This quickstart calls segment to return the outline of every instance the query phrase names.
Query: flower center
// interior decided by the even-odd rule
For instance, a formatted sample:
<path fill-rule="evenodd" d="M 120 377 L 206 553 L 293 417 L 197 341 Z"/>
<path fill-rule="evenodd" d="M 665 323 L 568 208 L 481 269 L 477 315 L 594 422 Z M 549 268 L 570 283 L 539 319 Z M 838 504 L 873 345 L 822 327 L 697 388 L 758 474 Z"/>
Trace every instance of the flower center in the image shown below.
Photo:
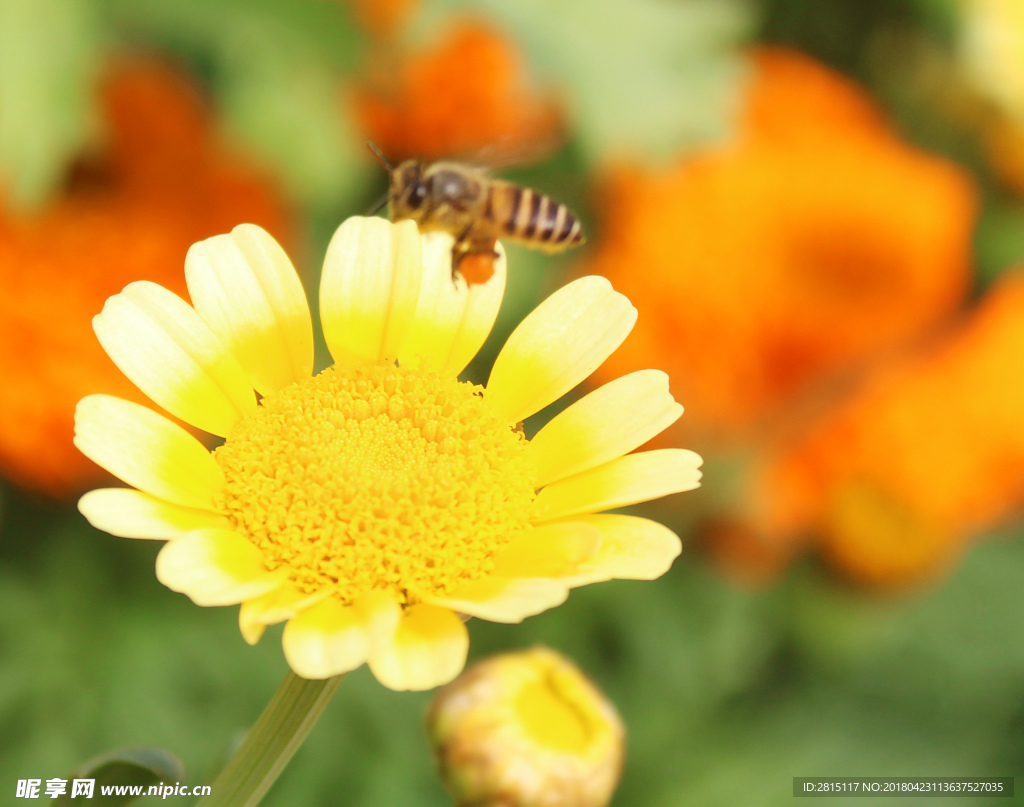
<path fill-rule="evenodd" d="M 268 569 L 287 568 L 290 578 L 306 593 L 331 586 L 346 603 L 374 588 L 397 588 L 412 603 L 431 595 L 445 595 L 491 572 L 494 554 L 527 526 L 534 493 L 524 437 L 508 425 L 487 404 L 478 387 L 426 371 L 386 365 L 332 368 L 263 399 L 256 411 L 240 421 L 215 455 L 228 482 L 221 506 L 237 530 L 261 549 Z"/>

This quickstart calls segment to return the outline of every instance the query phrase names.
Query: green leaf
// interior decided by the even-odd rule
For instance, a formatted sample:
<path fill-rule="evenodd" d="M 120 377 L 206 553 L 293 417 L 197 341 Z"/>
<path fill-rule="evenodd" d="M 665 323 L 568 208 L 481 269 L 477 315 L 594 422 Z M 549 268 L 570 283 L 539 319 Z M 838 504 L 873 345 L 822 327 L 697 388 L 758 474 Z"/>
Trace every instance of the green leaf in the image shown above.
<path fill-rule="evenodd" d="M 95 21 L 85 0 L 0 0 L 0 176 L 6 195 L 13 204 L 25 208 L 39 205 L 60 185 L 69 160 L 80 150 L 95 125 L 92 89 L 96 73 L 97 41 Z"/>
<path fill-rule="evenodd" d="M 140 796 L 134 795 L 103 795 L 102 788 L 106 786 L 140 787 L 145 791 L 149 786 L 164 782 L 172 784 L 181 782 L 184 777 L 184 769 L 180 761 L 173 755 L 160 749 L 141 747 L 120 750 L 101 755 L 86 762 L 75 771 L 69 781 L 67 792 L 56 804 L 72 804 L 78 801 L 71 799 L 71 780 L 76 779 L 95 779 L 93 802 L 98 807 L 119 807 L 130 803 Z"/>
<path fill-rule="evenodd" d="M 514 4 L 501 0 L 437 0 L 424 17 L 423 27 L 435 27 L 472 5 L 509 27 L 527 50 L 531 66 L 547 74 L 564 93 L 572 123 L 590 161 L 613 154 L 662 160 L 727 133 L 735 96 L 745 72 L 736 47 L 752 25 L 747 7 L 732 0 L 570 0 L 520 0 Z"/>

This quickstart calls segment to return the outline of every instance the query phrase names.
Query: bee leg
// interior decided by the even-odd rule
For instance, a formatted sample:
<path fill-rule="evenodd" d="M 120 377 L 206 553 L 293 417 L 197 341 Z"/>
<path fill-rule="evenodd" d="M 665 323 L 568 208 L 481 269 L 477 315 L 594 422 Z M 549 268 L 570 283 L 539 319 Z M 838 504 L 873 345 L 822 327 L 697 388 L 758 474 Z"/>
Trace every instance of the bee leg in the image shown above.
<path fill-rule="evenodd" d="M 469 239 L 469 235 L 472 229 L 474 223 L 470 222 L 463 230 L 456 239 L 455 243 L 452 248 L 452 281 L 455 282 L 459 267 L 465 257 L 474 252 L 472 243 Z"/>
<path fill-rule="evenodd" d="M 454 285 L 459 275 L 459 268 L 464 258 L 471 253 L 464 243 L 458 242 L 452 248 L 451 271 L 451 278 Z"/>
<path fill-rule="evenodd" d="M 456 270 L 469 286 L 486 283 L 494 274 L 494 260 L 499 256 L 495 250 L 495 240 L 491 238 L 479 238 L 458 242 L 453 249 L 453 283 Z M 466 261 L 467 257 L 474 259 Z"/>

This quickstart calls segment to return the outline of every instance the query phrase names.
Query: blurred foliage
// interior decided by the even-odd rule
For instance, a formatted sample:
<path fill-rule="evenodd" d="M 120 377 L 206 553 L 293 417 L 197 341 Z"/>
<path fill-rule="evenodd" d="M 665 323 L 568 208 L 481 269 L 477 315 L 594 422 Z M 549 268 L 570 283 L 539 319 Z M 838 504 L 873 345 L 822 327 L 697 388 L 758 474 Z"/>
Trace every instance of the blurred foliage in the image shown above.
<path fill-rule="evenodd" d="M 28 207 L 38 207 L 62 182 L 66 165 L 83 147 L 94 124 L 90 93 L 97 66 L 99 33 L 90 0 L 58 0 L 42 3 L 31 0 L 0 0 L 0 171 L 12 202 Z"/>
<path fill-rule="evenodd" d="M 732 0 L 680 0 L 670 3 L 659 0 L 608 0 L 598 3 L 582 0 L 503 2 L 499 0 L 443 0 L 429 6 L 435 23 L 456 11 L 475 8 L 505 22 L 527 48 L 531 63 L 565 93 L 572 125 L 590 161 L 623 154 L 658 159 L 673 157 L 680 149 L 726 135 L 742 68 L 733 46 L 751 27 L 746 6 Z"/>
<path fill-rule="evenodd" d="M 577 590 L 566 605 L 515 627 L 471 621 L 472 657 L 543 641 L 572 657 L 614 699 L 630 730 L 626 774 L 615 804 L 688 805 L 789 804 L 793 775 L 1019 775 L 1024 769 L 1024 657 L 1019 583 L 1024 577 L 1024 542 L 1013 532 L 971 554 L 959 571 L 942 586 L 884 599 L 839 587 L 813 567 L 802 568 L 775 590 L 752 592 L 733 589 L 695 557 L 685 557 L 657 583 L 610 583 Z M 10 493 L 0 532 L 0 653 L 1 780 L 62 775 L 90 756 L 116 746 L 154 744 L 181 755 L 189 784 L 205 781 L 231 741 L 253 721 L 285 671 L 276 628 L 254 649 L 237 637 L 236 608 L 200 609 L 158 584 L 151 571 L 157 543 L 115 539 L 85 527 L 74 511 L 24 503 Z M 389 692 L 378 685 L 365 668 L 349 676 L 320 722 L 265 803 L 269 805 L 372 805 L 448 803 L 434 772 L 420 723 L 429 694 Z"/>
<path fill-rule="evenodd" d="M 657 583 L 608 583 L 575 592 L 565 606 L 514 627 L 471 621 L 473 657 L 541 641 L 572 657 L 616 701 L 630 730 L 626 774 L 614 804 L 665 807 L 789 804 L 795 775 L 1024 775 L 1024 545 L 1018 528 L 971 551 L 946 581 L 898 595 L 853 591 L 808 563 L 764 591 L 737 588 L 693 553 Z M 921 42 L 928 53 L 952 54 L 956 31 L 955 0 L 761 0 L 747 5 L 721 0 L 565 0 L 559 3 L 438 0 L 426 3 L 405 33 L 418 42 L 455 14 L 482 15 L 508 26 L 537 75 L 562 90 L 570 105 L 568 141 L 552 160 L 510 175 L 573 203 L 587 223 L 595 165 L 615 154 L 657 159 L 725 134 L 744 67 L 735 47 L 747 38 L 792 45 L 869 84 L 909 138 L 972 167 L 985 193 L 983 218 L 975 236 L 980 286 L 1024 258 L 1024 205 L 992 176 L 971 127 L 943 112 L 903 72 Z M 238 737 L 256 718 L 285 672 L 278 627 L 252 649 L 239 638 L 234 608 L 202 609 L 160 586 L 152 572 L 157 543 L 116 539 L 90 529 L 75 510 L 5 488 L 0 517 L 0 788 L 20 778 L 64 776 L 89 758 L 115 748 L 155 745 L 182 757 L 190 785 L 210 780 Z M 62 185 L 69 161 L 97 138 L 91 91 L 105 56 L 123 49 L 157 49 L 182 62 L 206 85 L 226 136 L 274 171 L 291 196 L 308 236 L 305 255 L 319 255 L 340 218 L 366 209 L 385 180 L 367 155 L 344 98 L 374 43 L 354 22 L 347 3 L 304 0 L 0 0 L 0 174 L 9 204 L 31 210 Z M 384 691 L 364 668 L 350 677 L 265 803 L 269 805 L 447 805 L 420 724 L 429 695 Z M 468 375 L 480 381 L 513 324 L 565 278 L 576 256 L 554 258 L 511 246 L 509 288 L 496 330 Z M 659 514 L 698 506 L 689 499 L 659 507 Z M 316 260 L 304 259 L 308 288 L 315 288 Z"/>
<path fill-rule="evenodd" d="M 1019 199 L 994 199 L 983 210 L 975 238 L 977 263 L 979 276 L 982 282 L 988 283 L 1009 267 L 1019 264 L 1024 260 L 1024 206 Z"/>
<path fill-rule="evenodd" d="M 314 0 L 242 2 L 238 0 L 190 0 L 168 3 L 157 0 L 97 0 L 107 14 L 111 29 L 131 41 L 156 43 L 206 69 L 223 114 L 227 131 L 245 145 L 283 180 L 296 200 L 316 206 L 335 203 L 360 184 L 359 169 L 363 149 L 341 102 L 339 74 L 353 72 L 358 63 L 362 45 L 344 4 Z"/>
<path fill-rule="evenodd" d="M 87 140 L 92 111 L 89 91 L 102 56 L 100 47 L 160 47 L 198 68 L 208 79 L 223 113 L 225 129 L 274 170 L 297 201 L 317 208 L 351 201 L 367 167 L 363 148 L 344 99 L 345 87 L 362 65 L 366 44 L 345 3 L 316 0 L 242 2 L 238 0 L 60 0 L 56 3 L 4 0 L 0 7 L 0 105 L 5 111 L 0 127 L 0 167 L 16 204 L 36 206 L 59 185 L 63 168 Z M 704 0 L 585 3 L 502 3 L 438 0 L 422 15 L 421 30 L 455 15 L 485 14 L 510 24 L 539 70 L 547 72 L 569 102 L 580 141 L 591 160 L 619 152 L 667 157 L 683 146 L 725 134 L 741 66 L 732 47 L 750 25 L 740 3 Z"/>
<path fill-rule="evenodd" d="M 835 0 L 829 4 L 810 3 L 803 0 L 764 0 L 763 5 L 762 28 L 760 38 L 764 41 L 791 46 L 847 73 L 863 79 L 867 78 L 867 61 L 870 57 L 870 43 L 872 38 L 889 26 L 898 25 L 922 26 L 935 19 L 932 15 L 944 1 L 922 0 L 920 10 L 925 13 L 916 14 L 914 0 Z"/>

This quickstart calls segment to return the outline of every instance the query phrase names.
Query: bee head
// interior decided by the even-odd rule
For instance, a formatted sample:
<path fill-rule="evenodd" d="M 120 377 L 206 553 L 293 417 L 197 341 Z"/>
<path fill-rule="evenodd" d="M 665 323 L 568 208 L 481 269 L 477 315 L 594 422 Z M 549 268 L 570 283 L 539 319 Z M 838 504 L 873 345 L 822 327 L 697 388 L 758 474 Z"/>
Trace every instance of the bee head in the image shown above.
<path fill-rule="evenodd" d="M 422 214 L 428 195 L 428 190 L 423 180 L 423 163 L 418 160 L 409 159 L 402 162 L 396 166 L 389 161 L 376 145 L 371 142 L 366 144 L 389 173 L 390 188 L 386 198 L 380 204 L 381 208 L 385 201 L 390 203 L 392 217 L 396 220 L 406 218 L 418 220 Z"/>
<path fill-rule="evenodd" d="M 390 174 L 391 181 L 390 200 L 393 214 L 395 218 L 410 218 L 418 221 L 425 211 L 425 204 L 429 195 L 427 186 L 423 179 L 423 162 L 410 159 L 401 163 L 392 170 Z"/>

